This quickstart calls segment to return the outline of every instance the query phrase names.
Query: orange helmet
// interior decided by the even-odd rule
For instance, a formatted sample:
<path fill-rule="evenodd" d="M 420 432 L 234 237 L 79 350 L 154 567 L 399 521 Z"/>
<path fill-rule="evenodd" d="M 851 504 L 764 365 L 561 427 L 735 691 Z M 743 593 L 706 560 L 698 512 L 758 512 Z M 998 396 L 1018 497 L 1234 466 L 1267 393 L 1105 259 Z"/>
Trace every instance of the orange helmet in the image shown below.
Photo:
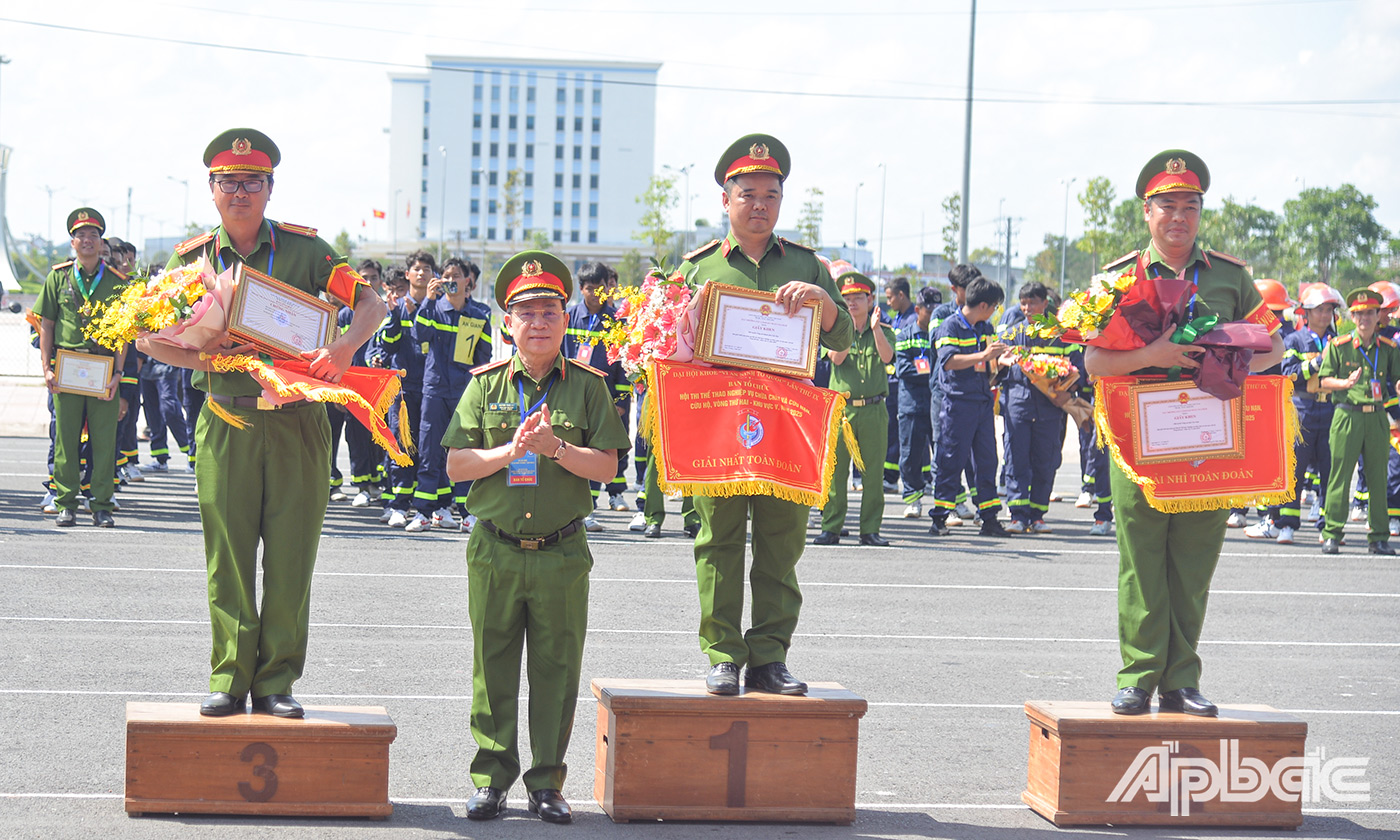
<path fill-rule="evenodd" d="M 1393 282 L 1387 281 L 1378 281 L 1371 284 L 1368 288 L 1381 294 L 1383 299 L 1382 310 L 1393 310 L 1400 306 L 1400 286 Z"/>
<path fill-rule="evenodd" d="M 1310 310 L 1325 304 L 1334 304 L 1338 310 L 1344 308 L 1344 300 L 1338 291 L 1323 283 L 1313 283 L 1300 296 L 1300 308 L 1304 310 Z"/>
<path fill-rule="evenodd" d="M 1254 284 L 1260 293 L 1267 307 L 1272 310 L 1281 311 L 1294 308 L 1298 305 L 1289 298 L 1287 290 L 1281 282 L 1273 279 L 1256 279 Z"/>

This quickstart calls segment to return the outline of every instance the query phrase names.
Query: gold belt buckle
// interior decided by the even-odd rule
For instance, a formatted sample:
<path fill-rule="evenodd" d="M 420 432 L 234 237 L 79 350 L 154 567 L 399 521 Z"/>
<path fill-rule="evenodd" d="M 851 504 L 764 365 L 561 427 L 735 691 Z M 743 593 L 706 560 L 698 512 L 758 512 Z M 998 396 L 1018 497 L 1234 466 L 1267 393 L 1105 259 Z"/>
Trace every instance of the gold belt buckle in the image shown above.
<path fill-rule="evenodd" d="M 268 401 L 260 395 L 257 398 L 256 408 L 261 411 L 268 410 L 272 410 L 277 407 Z"/>
<path fill-rule="evenodd" d="M 521 549 L 530 550 L 536 550 L 540 549 L 543 542 L 543 539 L 522 539 L 519 541 Z"/>

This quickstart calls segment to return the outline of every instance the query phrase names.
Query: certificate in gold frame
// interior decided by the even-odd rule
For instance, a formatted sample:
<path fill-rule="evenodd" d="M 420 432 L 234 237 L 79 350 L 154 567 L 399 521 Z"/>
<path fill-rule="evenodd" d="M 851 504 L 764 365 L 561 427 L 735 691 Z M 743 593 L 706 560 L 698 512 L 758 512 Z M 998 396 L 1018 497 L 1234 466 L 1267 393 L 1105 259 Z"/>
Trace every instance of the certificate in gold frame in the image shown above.
<path fill-rule="evenodd" d="M 775 293 L 717 283 L 709 283 L 695 350 L 696 359 L 712 364 L 743 368 L 806 379 L 814 378 L 817 363 L 821 324 L 822 302 L 809 300 L 794 316 L 787 316 L 777 304 Z M 768 320 L 782 317 L 782 322 Z"/>
<path fill-rule="evenodd" d="M 57 348 L 54 365 L 57 391 L 67 393 L 87 396 L 106 397 L 108 383 L 112 380 L 115 359 L 111 356 L 93 354 Z"/>
<path fill-rule="evenodd" d="M 1137 464 L 1151 464 L 1212 459 L 1243 459 L 1245 455 L 1244 405 L 1242 399 L 1222 400 L 1202 392 L 1189 381 L 1167 382 L 1156 381 L 1130 385 L 1130 406 L 1131 440 Z M 1161 433 L 1161 423 L 1171 420 L 1188 423 L 1188 428 L 1174 427 L 1170 440 Z M 1155 424 L 1160 428 L 1155 434 L 1152 428 Z"/>
<path fill-rule="evenodd" d="M 280 358 L 298 358 L 302 352 L 326 345 L 334 338 L 338 309 L 332 304 L 312 296 L 241 263 L 234 272 L 234 293 L 229 322 L 229 334 L 238 340 L 255 344 L 261 351 Z"/>

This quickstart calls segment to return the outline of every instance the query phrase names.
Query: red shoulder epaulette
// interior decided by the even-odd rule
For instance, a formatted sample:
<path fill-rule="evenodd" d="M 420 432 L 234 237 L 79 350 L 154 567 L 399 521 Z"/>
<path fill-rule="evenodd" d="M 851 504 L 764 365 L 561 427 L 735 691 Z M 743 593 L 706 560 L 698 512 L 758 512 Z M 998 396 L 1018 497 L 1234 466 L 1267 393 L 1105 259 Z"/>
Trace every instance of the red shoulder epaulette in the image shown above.
<path fill-rule="evenodd" d="M 73 260 L 68 260 L 51 266 L 51 270 L 58 270 L 63 269 L 69 267 L 73 265 L 75 261 Z"/>
<path fill-rule="evenodd" d="M 1395 340 L 1391 338 L 1381 335 L 1377 336 L 1381 342 L 1389 346 L 1393 347 L 1397 346 Z"/>
<path fill-rule="evenodd" d="M 124 281 L 128 279 L 128 275 L 127 275 L 109 264 L 108 267 L 117 277 L 119 279 Z"/>
<path fill-rule="evenodd" d="M 216 236 L 213 230 L 197 235 L 186 240 L 176 245 L 174 250 L 178 255 L 183 256 L 197 248 L 206 244 Z"/>
<path fill-rule="evenodd" d="M 573 365 L 600 377 L 605 377 L 606 373 L 586 363 L 573 359 L 567 359 Z"/>
<path fill-rule="evenodd" d="M 1105 271 L 1109 271 L 1126 264 L 1137 259 L 1141 253 L 1138 249 L 1128 253 L 1119 258 L 1104 265 L 1101 270 Z"/>
<path fill-rule="evenodd" d="M 690 252 L 683 255 L 683 260 L 689 260 L 701 254 L 714 246 L 721 241 L 717 239 L 713 239 L 705 245 L 701 246 Z"/>
<path fill-rule="evenodd" d="M 815 249 L 798 242 L 787 239 L 784 237 L 778 237 L 784 245 L 789 245 L 814 253 Z"/>
<path fill-rule="evenodd" d="M 1353 333 L 1347 333 L 1347 334 L 1335 336 L 1332 340 L 1333 343 L 1339 345 L 1349 343 L 1353 337 Z"/>
<path fill-rule="evenodd" d="M 509 358 L 485 364 L 481 366 L 471 369 L 472 376 L 476 376 L 499 367 L 507 363 L 511 360 Z"/>
<path fill-rule="evenodd" d="M 1244 268 L 1248 263 L 1241 259 L 1219 251 L 1209 249 L 1204 252 L 1210 257 L 1217 258 Z"/>
<path fill-rule="evenodd" d="M 277 221 L 274 224 L 281 230 L 301 235 L 312 238 L 316 237 L 318 232 L 316 228 Z"/>

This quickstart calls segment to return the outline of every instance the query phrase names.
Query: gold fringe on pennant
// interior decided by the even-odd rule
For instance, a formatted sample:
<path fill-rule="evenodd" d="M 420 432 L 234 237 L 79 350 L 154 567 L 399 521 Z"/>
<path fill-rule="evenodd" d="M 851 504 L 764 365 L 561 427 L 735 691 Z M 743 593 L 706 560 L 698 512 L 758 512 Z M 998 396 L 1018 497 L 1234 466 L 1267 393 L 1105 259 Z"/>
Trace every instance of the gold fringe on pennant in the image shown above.
<path fill-rule="evenodd" d="M 855 467 L 863 473 L 865 469 L 853 428 L 843 410 L 840 421 L 840 428 L 842 439 Z"/>
<path fill-rule="evenodd" d="M 408 407 L 405 400 L 401 399 L 399 403 L 398 418 L 399 441 L 403 450 L 411 454 L 416 453 L 416 448 L 413 438 Z"/>
<path fill-rule="evenodd" d="M 249 428 L 251 424 L 246 420 L 231 413 L 219 403 L 211 399 L 206 399 L 205 404 L 213 414 L 237 430 L 245 430 Z"/>

